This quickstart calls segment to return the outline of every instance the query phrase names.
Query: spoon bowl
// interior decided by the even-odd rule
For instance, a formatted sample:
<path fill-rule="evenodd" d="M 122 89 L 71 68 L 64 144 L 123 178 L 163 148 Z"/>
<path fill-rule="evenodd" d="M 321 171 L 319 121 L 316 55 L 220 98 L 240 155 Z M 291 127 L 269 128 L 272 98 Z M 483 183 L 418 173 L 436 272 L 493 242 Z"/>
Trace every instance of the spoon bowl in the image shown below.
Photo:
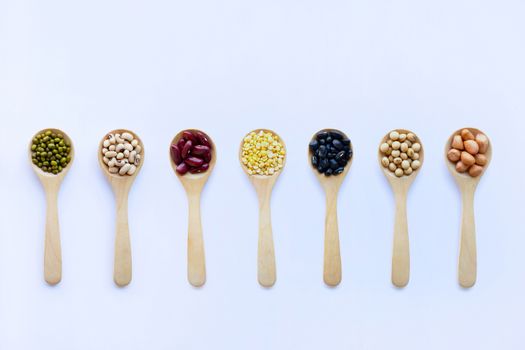
<path fill-rule="evenodd" d="M 384 156 L 378 146 L 378 158 L 379 164 L 394 193 L 396 205 L 393 248 L 392 267 L 392 283 L 399 288 L 405 287 L 409 283 L 410 269 L 409 238 L 408 231 L 407 206 L 407 198 L 409 189 L 412 184 L 419 173 L 424 163 L 424 148 L 417 134 L 405 129 L 396 129 L 397 133 L 404 134 L 413 133 L 416 137 L 416 141 L 420 143 L 421 147 L 419 154 L 420 167 L 412 172 L 410 175 L 405 175 L 398 177 L 387 168 L 383 166 L 381 161 Z M 380 145 L 388 141 L 391 131 L 385 135 L 381 141 Z"/>
<path fill-rule="evenodd" d="M 140 171 L 142 167 L 144 158 L 144 145 L 140 137 L 133 132 L 129 130 L 123 129 L 116 129 L 109 132 L 103 137 L 99 143 L 98 156 L 99 164 L 112 187 L 114 182 L 118 183 L 125 182 L 129 182 L 130 186 L 136 178 Z M 108 166 L 104 163 L 103 159 L 103 155 L 101 151 L 103 147 L 103 143 L 109 135 L 113 134 L 121 134 L 126 132 L 130 133 L 134 138 L 138 140 L 142 148 L 140 155 L 142 157 L 141 161 L 137 166 L 135 173 L 131 175 L 122 176 L 118 174 L 113 174 L 109 172 Z"/>
<path fill-rule="evenodd" d="M 448 152 L 451 148 L 452 141 L 455 135 L 459 135 L 462 130 L 467 129 L 475 135 L 482 134 L 487 135 L 475 128 L 462 128 L 451 135 L 445 147 L 445 161 L 449 170 L 456 182 L 461 193 L 462 201 L 462 212 L 460 242 L 460 247 L 458 263 L 458 280 L 460 285 L 465 288 L 469 288 L 475 285 L 477 277 L 477 259 L 476 234 L 474 208 L 474 199 L 476 189 L 483 175 L 490 164 L 492 157 L 492 145 L 489 139 L 488 149 L 485 155 L 488 161 L 483 167 L 482 173 L 478 177 L 473 177 L 466 173 L 459 173 L 456 169 L 455 164 L 448 159 Z"/>
<path fill-rule="evenodd" d="M 28 150 L 29 160 L 32 168 L 43 186 L 46 196 L 47 209 L 46 214 L 45 243 L 44 262 L 44 277 L 46 282 L 51 285 L 56 285 L 61 281 L 62 275 L 62 262 L 59 221 L 58 216 L 58 193 L 63 180 L 70 169 L 75 157 L 74 147 L 71 138 L 61 130 L 52 128 L 39 131 L 32 139 L 29 144 Z M 39 168 L 32 160 L 32 140 L 38 135 L 47 131 L 63 135 L 65 141 L 70 144 L 70 151 L 69 155 L 71 158 L 70 162 L 58 174 L 48 173 Z"/>
<path fill-rule="evenodd" d="M 406 186 L 410 186 L 415 179 L 422 167 L 424 162 L 424 156 L 425 154 L 423 145 L 420 141 L 416 134 L 409 130 L 405 129 L 396 129 L 391 131 L 396 131 L 401 134 L 405 134 L 412 133 L 417 136 L 417 140 L 421 145 L 421 149 L 419 152 L 421 165 L 419 169 L 414 170 L 411 175 L 405 175 L 398 177 L 392 172 L 381 164 L 381 161 L 384 156 L 378 147 L 378 159 L 381 168 L 385 176 L 391 185 L 392 186 L 400 186 L 396 184 L 402 183 Z M 385 135 L 381 141 L 380 145 L 386 142 L 389 138 L 390 132 Z"/>
<path fill-rule="evenodd" d="M 345 166 L 342 174 L 326 176 L 318 171 L 316 167 L 312 164 L 312 157 L 315 153 L 308 145 L 308 161 L 312 168 L 313 172 L 323 188 L 326 196 L 326 211 L 325 226 L 323 279 L 326 284 L 333 287 L 339 285 L 342 279 L 342 270 L 337 211 L 337 201 L 339 190 L 348 173 L 353 161 L 353 148 L 351 144 L 352 155 Z M 344 138 L 349 139 L 346 134 L 339 130 L 333 129 L 322 129 L 312 136 L 311 141 L 314 141 L 319 133 L 324 132 L 335 132 L 341 134 Z"/>
<path fill-rule="evenodd" d="M 133 183 L 140 171 L 144 161 L 145 147 L 140 138 L 134 132 L 124 129 L 116 129 L 106 134 L 99 144 L 97 152 L 100 166 L 110 185 L 115 195 L 116 207 L 116 225 L 115 248 L 114 275 L 114 281 L 119 287 L 123 287 L 129 284 L 132 278 L 132 265 L 131 248 L 128 218 L 128 200 L 129 192 Z M 134 138 L 138 140 L 142 149 L 140 153 L 141 159 L 134 174 L 132 175 L 122 175 L 110 173 L 108 166 L 104 163 L 102 151 L 103 143 L 111 134 L 121 134 L 126 132 L 130 133 Z"/>
<path fill-rule="evenodd" d="M 173 138 L 170 144 L 169 159 L 173 170 L 185 189 L 188 199 L 189 218 L 188 219 L 188 243 L 187 252 L 188 274 L 188 281 L 195 287 L 199 287 L 205 284 L 206 279 L 205 256 L 202 225 L 201 220 L 200 205 L 201 193 L 216 163 L 216 148 L 212 139 L 205 133 L 196 129 L 188 129 L 180 132 Z M 173 160 L 171 154 L 171 145 L 177 144 L 181 138 L 184 131 L 201 132 L 207 136 L 211 147 L 211 158 L 208 169 L 201 173 L 193 173 L 189 172 L 183 175 L 179 174 L 176 169 L 177 165 Z"/>
<path fill-rule="evenodd" d="M 248 169 L 242 160 L 243 147 L 244 141 L 244 137 L 240 144 L 239 151 L 239 160 L 242 168 L 245 173 L 251 178 L 271 178 L 275 176 L 279 176 L 286 164 L 287 157 L 285 156 L 283 160 L 283 167 L 277 171 L 272 175 L 268 175 L 250 174 Z M 286 155 L 286 145 L 283 139 L 275 132 L 271 130 L 267 129 L 255 129 L 247 134 L 246 136 L 252 133 L 252 132 L 259 133 L 259 132 L 270 133 L 278 137 L 284 149 Z"/>
<path fill-rule="evenodd" d="M 313 151 L 308 146 L 308 160 L 316 177 L 319 181 L 325 190 L 329 189 L 333 187 L 340 187 L 345 178 L 349 171 L 353 161 L 353 155 L 349 160 L 342 173 L 336 176 L 332 175 L 330 176 L 326 176 L 323 174 L 318 172 L 316 168 L 312 165 L 311 160 L 312 155 L 313 157 Z M 312 136 L 311 141 L 315 139 L 318 133 L 323 132 L 336 132 L 341 134 L 348 139 L 347 135 L 341 131 L 336 129 L 330 129 L 326 128 L 318 131 Z M 351 147 L 351 148 L 353 152 L 353 148 Z"/>
<path fill-rule="evenodd" d="M 201 173 L 197 173 L 193 174 L 189 172 L 183 175 L 179 174 L 176 170 L 177 166 L 171 157 L 170 152 L 169 155 L 170 163 L 176 175 L 186 188 L 186 184 L 197 182 L 195 181 L 202 182 L 202 181 L 206 182 L 210 175 L 215 165 L 216 161 L 216 150 L 215 145 L 212 139 L 208 135 L 208 140 L 211 146 L 211 159 L 208 170 Z M 199 132 L 203 131 L 196 129 L 186 129 L 179 132 L 171 141 L 170 146 L 177 143 L 181 138 L 184 131 Z"/>
<path fill-rule="evenodd" d="M 270 288 L 276 283 L 276 271 L 275 254 L 272 229 L 271 220 L 271 207 L 270 205 L 272 190 L 286 163 L 286 146 L 282 138 L 276 133 L 267 129 L 257 129 L 252 132 L 258 133 L 261 132 L 270 133 L 278 137 L 285 151 L 285 155 L 283 161 L 283 168 L 279 169 L 272 175 L 268 175 L 250 174 L 248 169 L 242 160 L 243 156 L 244 137 L 241 142 L 239 150 L 239 160 L 243 171 L 247 174 L 255 189 L 258 197 L 259 205 L 259 228 L 258 251 L 258 281 L 263 287 Z"/>
<path fill-rule="evenodd" d="M 483 167 L 483 172 L 477 177 L 473 177 L 466 173 L 460 173 L 455 169 L 455 164 L 448 159 L 448 152 L 451 148 L 452 141 L 455 135 L 459 135 L 462 130 L 466 129 L 470 131 L 475 135 L 480 134 L 487 135 L 478 129 L 469 127 L 460 129 L 453 133 L 449 138 L 445 147 L 445 158 L 447 167 L 454 178 L 458 185 L 479 183 L 486 170 L 489 166 L 492 159 L 492 145 L 489 138 L 489 146 L 487 152 L 484 154 L 487 158 L 487 163 Z"/>

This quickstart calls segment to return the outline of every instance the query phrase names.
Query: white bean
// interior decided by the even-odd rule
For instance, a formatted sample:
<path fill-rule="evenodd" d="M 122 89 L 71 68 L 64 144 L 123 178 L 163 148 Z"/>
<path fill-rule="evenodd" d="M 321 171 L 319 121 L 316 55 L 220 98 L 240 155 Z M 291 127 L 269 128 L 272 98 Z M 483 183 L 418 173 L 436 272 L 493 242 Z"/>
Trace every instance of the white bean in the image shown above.
<path fill-rule="evenodd" d="M 124 154 L 121 152 L 119 153 L 118 153 L 116 157 L 118 160 L 122 160 L 124 158 Z"/>
<path fill-rule="evenodd" d="M 119 170 L 117 167 L 109 167 L 109 172 L 113 174 L 117 173 Z"/>
<path fill-rule="evenodd" d="M 117 152 L 113 151 L 109 151 L 104 154 L 107 158 L 113 158 L 117 156 Z"/>
<path fill-rule="evenodd" d="M 119 171 L 119 175 L 124 175 L 130 170 L 131 166 L 130 164 L 126 164 L 122 166 Z"/>
<path fill-rule="evenodd" d="M 135 161 L 136 153 L 137 155 L 136 151 L 131 151 L 133 152 L 130 152 L 129 156 L 128 160 L 129 158 L 130 163 L 134 163 Z"/>
<path fill-rule="evenodd" d="M 103 143 L 104 148 L 108 148 L 110 145 L 110 143 L 109 139 L 106 139 Z"/>
<path fill-rule="evenodd" d="M 127 132 L 126 132 L 121 135 L 121 136 L 124 140 L 131 141 L 129 142 L 133 141 L 134 138 L 132 134 Z"/>
<path fill-rule="evenodd" d="M 127 172 L 128 175 L 133 175 L 135 172 L 137 168 L 135 165 L 130 165 L 130 167 L 128 171 Z"/>

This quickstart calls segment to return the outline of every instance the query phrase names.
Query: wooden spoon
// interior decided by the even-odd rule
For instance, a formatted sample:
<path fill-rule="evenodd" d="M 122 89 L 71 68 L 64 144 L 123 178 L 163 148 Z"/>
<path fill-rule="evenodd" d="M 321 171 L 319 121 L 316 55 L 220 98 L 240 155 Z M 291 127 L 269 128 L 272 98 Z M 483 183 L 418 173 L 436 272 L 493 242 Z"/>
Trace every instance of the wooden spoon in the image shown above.
<path fill-rule="evenodd" d="M 117 285 L 121 287 L 128 285 L 131 281 L 132 277 L 132 266 L 131 249 L 128 219 L 128 196 L 130 189 L 144 162 L 144 145 L 139 137 L 134 133 L 128 130 L 122 129 L 118 129 L 110 132 L 104 136 L 99 145 L 98 154 L 99 164 L 110 184 L 114 193 L 116 202 L 116 226 L 115 249 L 114 272 L 114 280 Z M 113 174 L 109 172 L 109 167 L 104 163 L 102 151 L 103 143 L 110 134 L 121 134 L 127 132 L 132 134 L 139 142 L 142 148 L 141 154 L 141 159 L 134 174 L 122 176 L 118 174 Z"/>
<path fill-rule="evenodd" d="M 424 159 L 424 149 L 418 137 L 418 141 L 421 145 L 420 156 L 419 160 L 422 165 L 410 175 L 406 176 L 398 177 L 388 169 L 381 164 L 381 161 L 384 156 L 378 148 L 378 157 L 381 169 L 391 186 L 394 194 L 396 205 L 394 232 L 392 267 L 392 283 L 397 287 L 401 288 L 406 286 L 409 282 L 410 268 L 409 241 L 407 213 L 407 196 L 409 189 L 423 165 Z M 404 129 L 396 129 L 401 134 L 407 134 L 412 132 Z M 389 138 L 389 132 L 382 140 L 380 144 L 385 143 Z"/>
<path fill-rule="evenodd" d="M 447 143 L 445 149 L 445 160 L 448 168 L 455 180 L 461 193 L 462 199 L 462 217 L 460 247 L 458 270 L 458 276 L 459 284 L 465 288 L 470 288 L 475 284 L 477 275 L 477 256 L 475 226 L 474 203 L 474 195 L 482 176 L 489 165 L 492 157 L 492 147 L 490 141 L 488 149 L 486 153 L 487 163 L 483 168 L 483 173 L 477 177 L 472 177 L 467 173 L 463 174 L 456 171 L 455 164 L 448 160 L 447 154 L 450 149 L 453 137 L 459 134 L 464 128 L 452 134 Z M 473 128 L 466 128 L 476 135 L 482 133 L 480 130 Z"/>
<path fill-rule="evenodd" d="M 342 273 L 340 249 L 337 210 L 337 200 L 340 187 L 344 180 L 351 166 L 353 159 L 353 155 L 345 166 L 343 172 L 336 176 L 326 176 L 318 172 L 316 168 L 312 165 L 312 170 L 324 189 L 326 197 L 325 241 L 324 244 L 324 271 L 323 275 L 325 283 L 330 286 L 336 286 L 340 284 L 342 277 Z M 328 132 L 337 132 L 348 138 L 343 132 L 333 129 L 324 129 L 314 134 L 311 140 L 313 141 L 319 132 L 327 131 Z M 312 150 L 308 146 L 308 161 L 311 165 Z"/>
<path fill-rule="evenodd" d="M 201 193 L 216 163 L 216 150 L 215 145 L 209 137 L 208 140 L 211 145 L 211 153 L 212 157 L 207 171 L 202 173 L 192 174 L 188 172 L 184 175 L 180 175 L 176 170 L 177 165 L 174 162 L 169 151 L 170 163 L 177 176 L 185 189 L 188 199 L 189 214 L 188 225 L 188 246 L 187 250 L 188 268 L 188 279 L 191 285 L 198 287 L 204 285 L 206 278 L 205 257 L 200 208 Z M 185 130 L 178 133 L 173 139 L 169 146 L 177 143 Z M 189 131 L 195 132 L 200 130 L 190 129 Z"/>
<path fill-rule="evenodd" d="M 58 129 L 45 129 L 34 135 L 42 134 L 47 131 L 63 135 L 64 139 L 70 143 L 71 147 L 70 154 L 71 160 L 63 170 L 59 174 L 54 174 L 45 172 L 32 162 L 32 150 L 31 152 L 32 140 L 29 145 L 29 159 L 33 169 L 38 177 L 44 189 L 46 196 L 47 207 L 45 237 L 44 270 L 45 281 L 51 285 L 56 285 L 61 281 L 62 273 L 62 264 L 60 234 L 58 212 L 58 193 L 62 182 L 69 170 L 74 160 L 74 147 L 69 135 Z"/>
<path fill-rule="evenodd" d="M 254 186 L 257 193 L 259 204 L 259 228 L 258 251 L 258 280 L 261 285 L 268 288 L 273 286 L 276 281 L 276 268 L 274 246 L 271 221 L 271 208 L 270 203 L 272 190 L 282 170 L 276 171 L 272 176 L 256 175 L 250 175 L 247 168 L 242 161 L 242 148 L 244 143 L 244 139 L 241 143 L 239 151 L 239 160 L 242 168 L 248 176 Z M 253 131 L 259 133 L 260 131 L 269 132 L 278 137 L 286 152 L 286 146 L 282 138 L 274 132 L 266 129 L 258 129 Z M 283 167 L 286 162 L 286 156 L 284 157 Z"/>

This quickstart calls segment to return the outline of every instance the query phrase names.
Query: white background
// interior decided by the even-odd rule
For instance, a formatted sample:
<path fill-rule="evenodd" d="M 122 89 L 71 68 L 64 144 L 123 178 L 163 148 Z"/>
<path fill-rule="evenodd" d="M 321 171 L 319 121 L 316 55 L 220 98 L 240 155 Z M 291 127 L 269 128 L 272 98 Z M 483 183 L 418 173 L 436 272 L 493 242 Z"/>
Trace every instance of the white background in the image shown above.
<path fill-rule="evenodd" d="M 157 349 L 522 349 L 524 345 L 525 281 L 523 174 L 523 134 L 525 107 L 525 3 L 519 0 L 363 1 L 312 0 L 80 1 L 0 0 L 0 196 L 0 350 Z M 486 131 L 494 146 L 494 160 L 481 182 L 476 199 L 479 269 L 478 284 L 471 291 L 458 288 L 456 273 L 461 198 L 443 160 L 444 142 L 454 130 L 471 125 Z M 207 131 L 217 144 L 218 162 L 203 197 L 202 208 L 208 279 L 203 289 L 192 288 L 186 281 L 186 198 L 167 160 L 169 141 L 179 130 L 192 127 Z M 260 127 L 275 129 L 288 144 L 288 163 L 274 191 L 272 208 L 278 272 L 276 287 L 264 290 L 256 282 L 257 204 L 255 193 L 238 164 L 237 151 L 243 134 Z M 139 133 L 146 147 L 146 160 L 129 197 L 134 276 L 131 286 L 120 290 L 112 282 L 114 223 L 113 196 L 97 164 L 97 143 L 108 130 L 123 127 Z M 408 128 L 419 134 L 426 150 L 425 163 L 408 197 L 412 268 L 410 285 L 401 291 L 389 283 L 394 205 L 391 191 L 377 164 L 377 147 L 382 136 L 392 128 Z M 340 128 L 352 138 L 356 158 L 340 194 L 339 209 L 344 281 L 337 289 L 327 288 L 322 281 L 324 198 L 306 159 L 307 143 L 318 128 Z M 60 127 L 74 139 L 77 157 L 59 195 L 63 251 L 63 282 L 54 288 L 44 284 L 42 272 L 45 196 L 27 161 L 27 144 L 35 132 L 47 127 Z"/>

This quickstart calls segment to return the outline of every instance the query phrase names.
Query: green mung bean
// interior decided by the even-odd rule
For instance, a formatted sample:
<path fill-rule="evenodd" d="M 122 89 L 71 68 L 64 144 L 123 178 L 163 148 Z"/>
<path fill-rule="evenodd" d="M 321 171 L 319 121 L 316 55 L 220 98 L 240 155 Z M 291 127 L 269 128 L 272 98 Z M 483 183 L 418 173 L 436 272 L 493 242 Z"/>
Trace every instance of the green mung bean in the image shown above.
<path fill-rule="evenodd" d="M 35 136 L 32 142 L 31 148 L 32 156 L 32 162 L 45 172 L 55 174 L 59 173 L 68 165 L 71 160 L 71 143 L 61 134 L 48 130 Z"/>

